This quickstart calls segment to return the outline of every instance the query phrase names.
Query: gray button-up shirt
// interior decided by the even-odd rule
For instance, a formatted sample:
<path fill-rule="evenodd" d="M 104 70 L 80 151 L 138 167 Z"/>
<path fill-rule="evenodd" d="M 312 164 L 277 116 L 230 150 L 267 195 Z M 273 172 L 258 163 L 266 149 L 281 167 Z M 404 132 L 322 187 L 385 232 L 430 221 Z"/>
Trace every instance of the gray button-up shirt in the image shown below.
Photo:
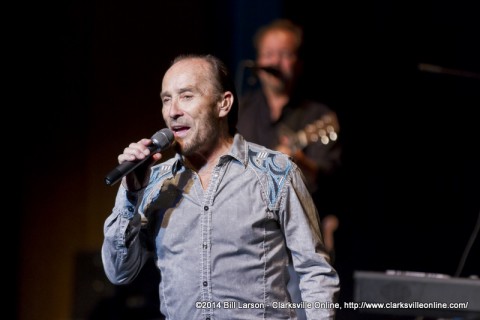
<path fill-rule="evenodd" d="M 102 255 L 105 272 L 110 280 L 115 284 L 128 283 L 137 275 L 150 254 L 154 253 L 156 263 L 161 273 L 160 294 L 161 310 L 167 319 L 296 319 L 295 307 L 305 307 L 308 319 L 332 319 L 335 312 L 334 302 L 339 289 L 339 277 L 328 261 L 319 229 L 318 215 L 299 168 L 285 155 L 245 141 L 238 133 L 228 154 L 221 157 L 212 174 L 207 190 L 203 190 L 198 175 L 185 166 L 180 155 L 153 167 L 149 184 L 143 192 L 130 193 L 120 186 L 112 213 L 105 222 Z M 291 305 L 287 289 L 288 275 L 287 267 L 291 262 L 301 279 L 302 305 Z"/>

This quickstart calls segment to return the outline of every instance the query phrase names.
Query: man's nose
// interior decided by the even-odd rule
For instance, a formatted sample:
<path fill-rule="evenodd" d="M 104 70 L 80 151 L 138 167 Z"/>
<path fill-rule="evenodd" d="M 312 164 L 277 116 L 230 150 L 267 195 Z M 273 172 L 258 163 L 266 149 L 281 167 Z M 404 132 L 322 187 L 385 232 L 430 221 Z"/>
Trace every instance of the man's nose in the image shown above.
<path fill-rule="evenodd" d="M 177 119 L 179 117 L 183 114 L 179 102 L 178 104 L 178 100 L 174 99 L 171 104 L 169 110 L 169 117 L 173 119 Z"/>

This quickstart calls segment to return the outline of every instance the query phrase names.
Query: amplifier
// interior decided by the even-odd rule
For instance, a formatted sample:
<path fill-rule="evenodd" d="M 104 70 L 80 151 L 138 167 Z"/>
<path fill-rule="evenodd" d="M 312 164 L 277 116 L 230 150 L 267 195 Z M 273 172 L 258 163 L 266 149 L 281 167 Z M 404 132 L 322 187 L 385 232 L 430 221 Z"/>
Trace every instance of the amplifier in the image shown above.
<path fill-rule="evenodd" d="M 462 317 L 466 319 L 480 319 L 480 279 L 456 278 L 441 274 L 401 271 L 374 272 L 370 271 L 354 271 L 354 299 L 361 313 L 379 313 L 395 315 L 404 315 L 438 317 Z"/>

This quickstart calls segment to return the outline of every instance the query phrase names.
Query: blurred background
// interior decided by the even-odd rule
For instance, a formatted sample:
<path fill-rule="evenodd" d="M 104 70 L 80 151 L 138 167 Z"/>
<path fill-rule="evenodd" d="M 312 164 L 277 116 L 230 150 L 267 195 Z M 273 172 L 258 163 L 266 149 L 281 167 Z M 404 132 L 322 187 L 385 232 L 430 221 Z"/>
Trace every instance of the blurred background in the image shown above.
<path fill-rule="evenodd" d="M 128 143 L 153 134 L 163 126 L 159 93 L 163 74 L 174 56 L 181 53 L 212 53 L 222 58 L 237 75 L 243 60 L 255 58 L 251 38 L 257 28 L 277 18 L 289 18 L 304 26 L 306 45 L 306 85 L 314 97 L 327 104 L 339 114 L 344 154 L 342 169 L 331 189 L 340 223 L 336 235 L 336 267 L 342 279 L 342 301 L 352 301 L 354 270 L 384 271 L 399 270 L 454 275 L 475 225 L 480 209 L 480 128 L 478 115 L 480 107 L 480 60 L 478 12 L 471 1 L 419 1 L 414 4 L 393 0 L 358 2 L 287 0 L 137 1 L 71 0 L 56 4 L 33 4 L 15 27 L 26 36 L 15 40 L 27 47 L 18 54 L 28 67 L 19 77 L 24 92 L 18 100 L 31 107 L 14 109 L 21 118 L 24 134 L 33 140 L 24 156 L 19 197 L 20 213 L 13 218 L 16 286 L 14 308 L 19 319 L 158 319 L 157 272 L 147 267 L 137 282 L 127 287 L 114 287 L 106 280 L 99 258 L 104 220 L 110 214 L 118 185 L 111 187 L 104 185 L 104 175 L 117 165 L 117 156 Z M 480 273 L 480 245 L 477 237 L 460 275 L 466 277 Z M 356 312 L 340 311 L 338 319 L 354 319 L 362 317 Z"/>

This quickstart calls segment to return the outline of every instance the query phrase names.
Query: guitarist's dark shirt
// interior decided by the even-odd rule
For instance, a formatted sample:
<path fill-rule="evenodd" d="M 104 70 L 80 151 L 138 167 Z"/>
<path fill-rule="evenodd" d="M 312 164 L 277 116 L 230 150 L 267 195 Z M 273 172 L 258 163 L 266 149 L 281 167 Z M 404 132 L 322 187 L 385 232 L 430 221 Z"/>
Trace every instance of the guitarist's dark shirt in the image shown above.
<path fill-rule="evenodd" d="M 271 149 L 275 149 L 278 144 L 278 137 L 280 132 L 285 132 L 285 126 L 293 133 L 303 129 L 309 124 L 333 111 L 324 104 L 312 100 L 304 99 L 300 99 L 293 97 L 290 101 L 283 109 L 279 120 L 274 122 L 271 120 L 266 98 L 261 90 L 255 90 L 246 93 L 240 101 L 240 107 L 237 128 L 240 133 L 249 141 L 265 146 Z M 321 175 L 328 175 L 334 172 L 340 163 L 340 157 L 341 153 L 339 144 L 335 141 L 331 141 L 325 145 L 319 141 L 307 144 L 303 149 L 304 154 L 317 163 Z M 317 186 L 312 177 L 307 177 L 307 183 L 311 192 L 316 190 Z"/>

